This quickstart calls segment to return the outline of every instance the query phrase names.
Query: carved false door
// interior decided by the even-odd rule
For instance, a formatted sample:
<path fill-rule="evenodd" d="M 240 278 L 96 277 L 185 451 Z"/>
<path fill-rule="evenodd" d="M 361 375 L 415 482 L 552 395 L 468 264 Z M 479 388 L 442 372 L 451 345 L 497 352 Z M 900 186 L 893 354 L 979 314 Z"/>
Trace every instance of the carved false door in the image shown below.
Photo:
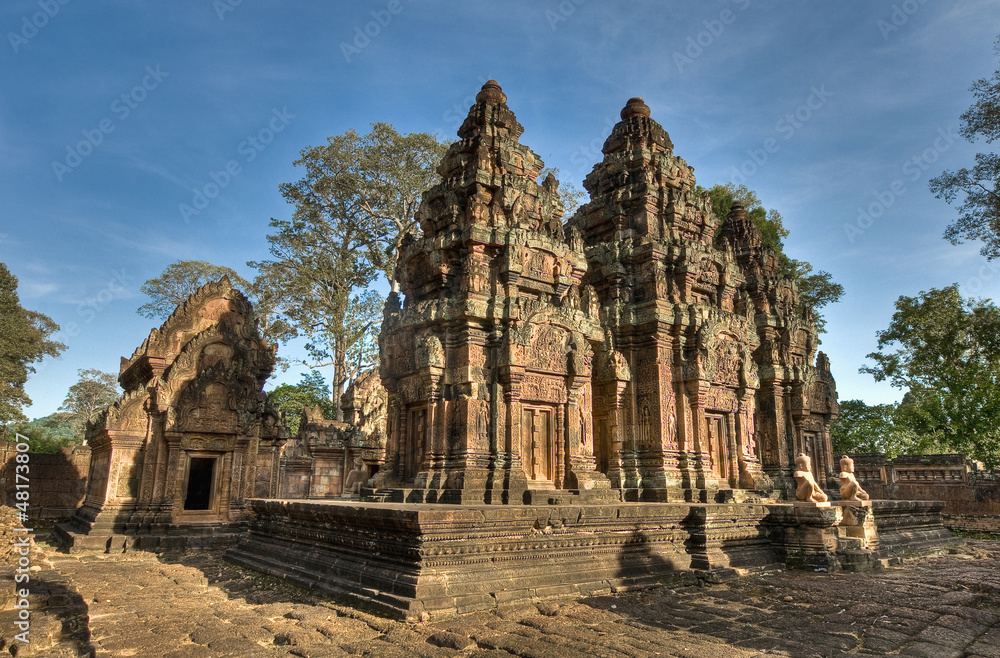
<path fill-rule="evenodd" d="M 410 409 L 408 413 L 406 433 L 406 440 L 403 447 L 404 479 L 409 481 L 415 478 L 420 469 L 423 458 L 427 432 L 427 407 L 419 407 Z"/>
<path fill-rule="evenodd" d="M 597 471 L 606 474 L 609 472 L 612 461 L 612 451 L 610 426 L 608 417 L 594 417 L 594 451 Z"/>
<path fill-rule="evenodd" d="M 729 475 L 728 442 L 727 421 L 725 415 L 716 415 L 708 414 L 706 418 L 708 428 L 709 449 L 713 473 L 722 480 L 727 480 Z"/>
<path fill-rule="evenodd" d="M 523 406 L 522 411 L 521 454 L 522 466 L 530 484 L 553 485 L 557 472 L 556 414 L 554 406 Z"/>

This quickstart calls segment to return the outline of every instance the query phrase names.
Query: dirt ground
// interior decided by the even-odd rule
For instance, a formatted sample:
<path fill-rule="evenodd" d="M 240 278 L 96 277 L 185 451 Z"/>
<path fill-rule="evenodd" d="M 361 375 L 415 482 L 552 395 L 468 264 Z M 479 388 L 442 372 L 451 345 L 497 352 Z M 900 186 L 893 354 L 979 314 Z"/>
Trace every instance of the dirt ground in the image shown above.
<path fill-rule="evenodd" d="M 65 555 L 42 543 L 43 568 L 33 575 L 32 645 L 13 642 L 11 611 L 0 613 L 0 647 L 21 656 L 209 657 L 220 656 L 475 656 L 479 657 L 646 656 L 699 656 L 709 658 L 753 656 L 848 656 L 893 655 L 940 658 L 968 656 L 1000 657 L 1000 542 L 970 541 L 965 547 L 937 557 L 907 560 L 900 566 L 864 574 L 831 574 L 780 570 L 731 582 L 672 590 L 665 587 L 626 594 L 523 606 L 498 612 L 472 614 L 441 622 L 411 625 L 375 616 L 225 563 L 218 554 L 155 555 L 141 551 L 114 555 Z"/>

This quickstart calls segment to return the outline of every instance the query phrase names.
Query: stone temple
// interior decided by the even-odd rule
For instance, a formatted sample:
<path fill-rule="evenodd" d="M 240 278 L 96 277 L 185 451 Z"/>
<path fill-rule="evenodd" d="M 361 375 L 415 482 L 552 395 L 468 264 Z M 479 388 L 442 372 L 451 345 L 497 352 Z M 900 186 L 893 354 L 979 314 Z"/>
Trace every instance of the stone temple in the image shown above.
<path fill-rule="evenodd" d="M 443 180 L 424 194 L 417 216 L 422 234 L 403 241 L 395 272 L 400 292 L 387 298 L 380 338 L 385 459 L 370 465 L 361 444 L 338 438 L 344 471 L 350 451 L 359 465 L 349 481 L 372 466 L 370 485 L 342 500 L 251 499 L 248 535 L 227 552 L 228 560 L 412 620 L 487 609 L 526 600 L 624 590 L 677 580 L 718 579 L 777 564 L 819 570 L 878 568 L 903 551 L 939 546 L 951 536 L 941 525 L 941 502 L 841 500 L 829 429 L 838 412 L 835 383 L 818 344 L 816 323 L 745 209 L 736 204 L 726 218 L 716 217 L 690 166 L 674 154 L 671 140 L 640 98 L 629 99 L 603 148 L 604 156 L 584 182 L 591 199 L 566 221 L 554 176 L 537 182 L 544 163 L 519 139 L 523 131 L 498 84 L 486 82 L 438 170 Z M 819 502 L 794 500 L 803 481 Z"/>
<path fill-rule="evenodd" d="M 583 183 L 592 198 L 565 224 L 554 177 L 536 182 L 544 163 L 518 139 L 523 132 L 497 83 L 490 81 L 483 88 L 438 171 L 444 180 L 425 194 L 418 216 L 423 235 L 402 245 L 397 273 L 403 300 L 392 294 L 387 302 L 381 340 L 383 383 L 388 392 L 388 454 L 376 481 L 379 489 L 396 489 L 394 499 L 426 502 L 525 503 L 561 490 L 586 498 L 655 501 L 713 500 L 720 490 L 763 490 L 790 486 L 790 469 L 796 453 L 810 453 L 818 480 L 834 477 L 829 428 L 837 413 L 835 386 L 809 309 L 801 307 L 793 282 L 778 273 L 778 263 L 744 208 L 735 205 L 728 218 L 715 218 L 707 195 L 696 191 L 693 169 L 673 153 L 672 141 L 640 98 L 630 98 L 603 149 L 605 156 Z"/>

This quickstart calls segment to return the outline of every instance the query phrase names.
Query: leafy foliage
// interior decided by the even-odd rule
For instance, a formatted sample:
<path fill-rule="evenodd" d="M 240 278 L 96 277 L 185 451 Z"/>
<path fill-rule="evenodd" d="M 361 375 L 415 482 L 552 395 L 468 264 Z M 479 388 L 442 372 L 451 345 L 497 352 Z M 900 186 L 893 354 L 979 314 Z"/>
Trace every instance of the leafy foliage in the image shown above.
<path fill-rule="evenodd" d="M 228 276 L 232 285 L 243 291 L 249 291 L 250 284 L 229 267 L 219 266 L 203 261 L 177 261 L 164 269 L 160 276 L 146 281 L 139 290 L 149 296 L 151 300 L 137 309 L 138 314 L 151 319 L 165 319 L 194 292 L 207 283 L 219 280 L 224 276 Z"/>
<path fill-rule="evenodd" d="M 930 436 L 920 434 L 907 425 L 905 413 L 900 413 L 900 406 L 895 404 L 884 404 L 869 406 L 861 400 L 840 401 L 840 415 L 830 430 L 835 454 L 862 453 L 880 453 L 892 458 L 905 454 L 923 454 L 941 451 L 940 447 Z"/>
<path fill-rule="evenodd" d="M 77 383 L 73 384 L 70 388 L 60 410 L 74 433 L 82 439 L 85 434 L 87 424 L 96 421 L 101 412 L 116 401 L 119 394 L 117 379 L 114 375 L 94 369 L 80 369 L 78 373 L 80 378 Z"/>
<path fill-rule="evenodd" d="M 328 139 L 328 145 L 306 148 L 295 165 L 304 168 L 302 180 L 280 185 L 281 194 L 296 208 L 290 220 L 271 219 L 272 234 L 267 237 L 272 260 L 247 263 L 260 271 L 253 284 L 257 297 L 273 300 L 276 321 L 271 333 L 282 341 L 305 336 L 310 368 L 333 366 L 332 391 L 338 398 L 349 381 L 374 363 L 377 356 L 376 334 L 384 301 L 371 286 L 382 274 L 396 287 L 393 275 L 397 250 L 404 236 L 420 231 L 414 217 L 422 192 L 438 180 L 434 169 L 448 147 L 427 133 L 400 135 L 388 124 L 375 122 L 369 135 L 361 136 L 353 130 Z M 340 420 L 342 413 L 337 404 L 334 417 Z"/>
<path fill-rule="evenodd" d="M 67 414 L 56 413 L 48 416 L 8 426 L 4 439 L 11 441 L 19 434 L 29 439 L 30 452 L 44 454 L 54 454 L 64 447 L 79 445 L 83 444 L 83 436 L 75 433 Z"/>
<path fill-rule="evenodd" d="M 976 153 L 972 169 L 962 168 L 956 171 L 945 171 L 929 182 L 930 191 L 951 205 L 962 194 L 965 198 L 960 206 L 958 219 L 947 227 L 944 237 L 954 244 L 969 240 L 980 240 L 984 243 L 980 253 L 989 259 L 1000 257 L 1000 153 Z M 978 79 L 971 88 L 976 101 L 961 117 L 961 134 L 972 143 L 982 136 L 988 144 L 1000 137 L 1000 70 L 996 70 L 991 78 Z M 994 50 L 1000 57 L 1000 38 Z"/>
<path fill-rule="evenodd" d="M 428 133 L 399 134 L 389 123 L 371 123 L 372 130 L 363 137 L 353 130 L 328 138 L 328 144 L 305 149 L 295 165 L 303 167 L 306 175 L 298 183 L 282 185 L 282 194 L 300 209 L 310 209 L 349 226 L 357 235 L 363 250 L 362 258 L 385 275 L 392 286 L 397 249 L 404 235 L 420 231 L 415 216 L 423 192 L 438 181 L 436 168 L 449 146 Z"/>
<path fill-rule="evenodd" d="M 725 185 L 716 185 L 707 190 L 700 188 L 695 191 L 707 193 L 711 199 L 713 211 L 717 217 L 725 219 L 736 201 L 741 203 L 762 233 L 764 244 L 775 252 L 780 265 L 779 273 L 795 280 L 798 289 L 800 307 L 809 307 L 813 309 L 818 330 L 824 332 L 825 322 L 818 310 L 829 304 L 837 302 L 844 294 L 844 286 L 833 281 L 831 273 L 823 271 L 814 272 L 810 263 L 793 259 L 785 255 L 783 239 L 790 234 L 784 226 L 780 213 L 776 209 L 765 210 L 755 192 L 742 184 L 738 187 L 731 183 Z"/>
<path fill-rule="evenodd" d="M 896 424 L 914 431 L 921 442 L 949 451 L 961 452 L 993 466 L 1000 465 L 1000 426 L 995 420 L 1000 417 L 1000 309 L 989 300 L 962 299 L 957 283 L 942 289 L 932 289 L 913 297 L 901 296 L 896 303 L 896 310 L 888 328 L 878 332 L 878 351 L 867 355 L 875 364 L 863 366 L 860 371 L 907 391 L 895 414 Z"/>
<path fill-rule="evenodd" d="M 52 319 L 43 314 L 25 309 L 20 305 L 17 293 L 17 278 L 0 262 L 0 425 L 27 419 L 22 412 L 23 407 L 32 402 L 23 388 L 30 374 L 36 372 L 33 364 L 40 361 L 46 356 L 56 357 L 65 349 L 66 345 L 48 338 L 60 328 Z"/>
<path fill-rule="evenodd" d="M 329 419 L 335 417 L 335 406 L 330 388 L 320 373 L 314 370 L 302 375 L 300 382 L 296 385 L 283 384 L 274 388 L 269 394 L 270 399 L 285 413 L 285 418 L 292 434 L 295 435 L 298 431 L 302 413 L 304 408 L 319 405 L 325 418 Z"/>

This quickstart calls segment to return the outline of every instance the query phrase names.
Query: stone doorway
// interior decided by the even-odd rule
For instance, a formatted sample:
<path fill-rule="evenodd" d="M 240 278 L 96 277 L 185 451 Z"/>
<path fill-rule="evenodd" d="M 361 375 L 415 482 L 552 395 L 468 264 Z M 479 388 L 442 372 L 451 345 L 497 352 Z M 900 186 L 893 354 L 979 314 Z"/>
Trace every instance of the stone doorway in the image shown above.
<path fill-rule="evenodd" d="M 524 406 L 522 410 L 521 454 L 522 466 L 529 483 L 554 485 L 557 471 L 557 448 L 554 406 Z"/>
<path fill-rule="evenodd" d="M 729 472 L 727 419 L 723 414 L 707 414 L 706 418 L 708 429 L 709 449 L 712 465 L 712 472 L 721 480 L 728 480 Z"/>
<path fill-rule="evenodd" d="M 185 489 L 184 511 L 208 511 L 214 509 L 215 476 L 217 457 L 211 456 L 191 456 L 189 460 L 187 478 Z"/>

